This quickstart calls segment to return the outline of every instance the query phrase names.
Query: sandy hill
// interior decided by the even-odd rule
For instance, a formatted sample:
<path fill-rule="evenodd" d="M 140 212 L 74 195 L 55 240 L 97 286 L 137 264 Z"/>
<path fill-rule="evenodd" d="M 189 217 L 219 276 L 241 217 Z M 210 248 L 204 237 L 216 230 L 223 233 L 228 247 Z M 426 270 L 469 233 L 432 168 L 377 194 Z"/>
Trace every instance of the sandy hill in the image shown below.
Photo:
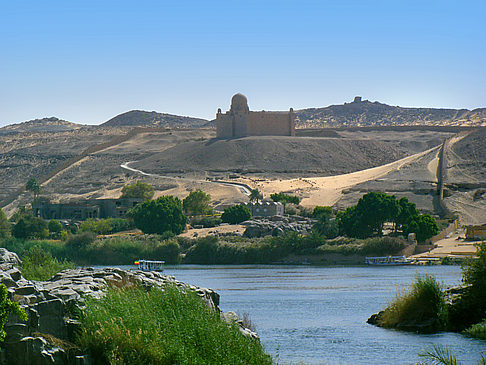
<path fill-rule="evenodd" d="M 84 127 L 84 125 L 82 125 L 59 119 L 55 117 L 50 117 L 48 118 L 37 119 L 15 124 L 13 124 L 0 128 L 0 135 L 14 134 L 19 133 L 42 133 L 63 132 L 67 131 L 74 130 Z"/>
<path fill-rule="evenodd" d="M 100 125 L 104 127 L 123 126 L 167 127 L 178 128 L 197 128 L 207 123 L 207 120 L 196 118 L 175 115 L 155 112 L 155 111 L 148 112 L 148 111 L 133 110 L 128 112 L 118 115 L 104 123 Z"/>
<path fill-rule="evenodd" d="M 465 109 L 409 108 L 389 105 L 356 98 L 355 101 L 341 105 L 333 105 L 321 108 L 313 108 L 298 110 L 295 112 L 296 120 L 296 126 L 302 128 L 334 127 L 353 126 L 390 126 L 413 125 L 438 125 L 461 126 L 486 126 L 486 108 L 473 109 L 472 111 Z"/>
<path fill-rule="evenodd" d="M 357 139 L 306 137 L 248 137 L 239 139 L 221 140 L 192 141 L 179 144 L 160 153 L 155 154 L 134 164 L 135 167 L 157 174 L 176 173 L 201 173 L 205 172 L 216 175 L 226 172 L 266 174 L 282 174 L 290 176 L 328 175 L 360 170 L 390 162 L 402 157 L 408 153 L 394 143 L 364 139 Z"/>

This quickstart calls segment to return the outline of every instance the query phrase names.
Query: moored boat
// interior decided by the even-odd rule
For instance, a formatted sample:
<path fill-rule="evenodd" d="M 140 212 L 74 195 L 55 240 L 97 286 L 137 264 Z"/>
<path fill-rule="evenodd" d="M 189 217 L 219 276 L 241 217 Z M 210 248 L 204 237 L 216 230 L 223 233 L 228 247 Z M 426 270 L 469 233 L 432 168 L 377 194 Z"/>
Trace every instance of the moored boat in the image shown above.
<path fill-rule="evenodd" d="M 163 266 L 165 262 L 165 261 L 142 260 L 139 260 L 134 263 L 138 268 L 138 270 L 145 271 L 163 271 Z"/>
<path fill-rule="evenodd" d="M 383 256 L 381 257 L 365 257 L 365 264 L 370 265 L 407 265 L 411 264 L 411 260 L 410 262 L 405 256 Z"/>

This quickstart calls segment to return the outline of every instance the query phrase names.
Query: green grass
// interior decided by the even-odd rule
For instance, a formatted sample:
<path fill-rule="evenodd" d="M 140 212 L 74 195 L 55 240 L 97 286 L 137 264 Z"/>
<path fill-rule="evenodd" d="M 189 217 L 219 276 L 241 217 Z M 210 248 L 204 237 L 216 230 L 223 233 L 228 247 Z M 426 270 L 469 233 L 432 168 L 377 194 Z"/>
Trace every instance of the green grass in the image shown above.
<path fill-rule="evenodd" d="M 43 281 L 50 279 L 55 274 L 63 270 L 74 268 L 76 264 L 66 261 L 59 261 L 53 257 L 49 252 L 45 251 L 38 247 L 34 246 L 22 257 L 21 271 L 24 278 L 29 279 L 27 280 Z"/>
<path fill-rule="evenodd" d="M 476 324 L 475 324 L 463 331 L 463 334 L 468 335 L 466 336 L 477 338 L 479 339 L 486 340 L 486 319 L 481 322 Z"/>
<path fill-rule="evenodd" d="M 415 281 L 412 285 L 409 292 L 398 294 L 394 301 L 387 307 L 379 321 L 380 325 L 386 328 L 396 328 L 405 323 L 414 324 L 419 326 L 425 323 L 429 323 L 428 328 L 423 330 L 427 332 L 443 330 L 446 326 L 447 322 L 447 310 L 442 289 L 433 276 L 427 274 L 423 276 L 417 276 Z"/>
<path fill-rule="evenodd" d="M 259 341 L 244 337 L 234 325 L 229 325 L 222 321 L 218 312 L 210 308 L 193 292 L 170 286 L 163 291 L 155 288 L 148 292 L 140 288 L 110 289 L 102 300 L 87 299 L 86 308 L 81 317 L 82 327 L 77 339 L 78 345 L 87 350 L 96 358 L 103 359 L 110 364 L 272 364 L 271 357 L 265 353 Z"/>

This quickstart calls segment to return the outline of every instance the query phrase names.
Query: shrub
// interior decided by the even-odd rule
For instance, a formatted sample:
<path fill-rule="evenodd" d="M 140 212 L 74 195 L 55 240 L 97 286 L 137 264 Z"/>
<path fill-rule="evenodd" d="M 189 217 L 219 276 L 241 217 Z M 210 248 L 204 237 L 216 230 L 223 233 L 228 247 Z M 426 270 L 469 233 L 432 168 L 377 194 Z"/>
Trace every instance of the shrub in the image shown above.
<path fill-rule="evenodd" d="M 463 268 L 463 281 L 466 287 L 461 296 L 454 302 L 450 309 L 450 323 L 453 330 L 461 331 L 470 326 L 486 318 L 486 243 L 482 243 L 479 247 L 478 254 L 478 259 L 467 261 Z"/>
<path fill-rule="evenodd" d="M 190 222 L 191 226 L 201 225 L 205 228 L 211 228 L 220 225 L 222 221 L 220 217 L 216 216 L 211 216 L 205 217 L 207 216 L 197 217 L 197 216 L 192 218 Z"/>
<path fill-rule="evenodd" d="M 316 206 L 314 209 L 312 214 L 313 218 L 321 220 L 328 220 L 333 215 L 333 211 L 332 207 L 328 206 Z"/>
<path fill-rule="evenodd" d="M 162 234 L 168 231 L 179 235 L 184 229 L 186 225 L 186 218 L 182 211 L 182 203 L 178 198 L 171 196 L 163 196 L 155 200 L 150 200 L 140 204 L 130 210 L 129 215 L 134 221 L 136 227 L 148 234 Z"/>
<path fill-rule="evenodd" d="M 221 217 L 222 222 L 233 224 L 238 224 L 251 218 L 251 211 L 247 206 L 240 204 L 241 205 L 236 205 L 226 208 L 223 213 Z"/>
<path fill-rule="evenodd" d="M 6 333 L 4 327 L 8 320 L 9 315 L 14 315 L 22 321 L 27 321 L 27 316 L 24 310 L 20 307 L 18 303 L 12 302 L 10 298 L 9 300 L 7 288 L 4 284 L 0 284 L 0 343 L 5 339 Z"/>
<path fill-rule="evenodd" d="M 13 226 L 12 231 L 12 235 L 17 238 L 21 238 L 25 239 L 30 238 L 48 238 L 49 234 L 46 221 L 40 218 L 34 217 L 30 215 L 24 215 L 18 219 L 17 223 Z"/>
<path fill-rule="evenodd" d="M 417 276 L 409 292 L 404 294 L 398 295 L 394 301 L 387 307 L 378 321 L 379 325 L 388 328 L 397 328 L 421 332 L 434 332 L 445 329 L 447 322 L 447 309 L 441 287 L 434 277 L 426 274 L 425 276 Z"/>
<path fill-rule="evenodd" d="M 66 241 L 65 245 L 66 251 L 66 255 L 72 259 L 78 261 L 83 258 L 84 255 L 88 246 L 94 242 L 96 238 L 96 234 L 92 232 L 86 231 L 88 232 L 82 232 L 75 235 L 70 236 Z"/>
<path fill-rule="evenodd" d="M 183 209 L 186 214 L 191 215 L 197 215 L 210 214 L 212 213 L 212 209 L 209 204 L 211 198 L 209 194 L 207 194 L 200 190 L 196 190 L 191 192 L 183 201 Z"/>
<path fill-rule="evenodd" d="M 79 228 L 80 231 L 85 232 L 89 231 L 98 234 L 108 234 L 112 232 L 112 227 L 108 220 L 104 219 L 100 219 L 100 220 L 90 218 L 82 222 Z"/>
<path fill-rule="evenodd" d="M 73 268 L 76 266 L 72 263 L 67 261 L 59 261 L 52 257 L 50 253 L 41 249 L 41 248 L 34 246 L 22 257 L 22 262 L 21 269 L 23 277 L 29 280 L 44 281 L 50 279 L 55 274 L 63 270 Z"/>
<path fill-rule="evenodd" d="M 470 337 L 480 338 L 478 339 L 486 340 L 486 320 L 483 320 L 482 322 L 475 324 L 463 331 L 464 334 Z"/>
<path fill-rule="evenodd" d="M 291 203 L 297 205 L 300 203 L 300 199 L 298 196 L 294 196 L 289 194 L 281 193 L 275 193 L 270 195 L 270 198 L 275 202 L 280 202 L 284 205 Z"/>
<path fill-rule="evenodd" d="M 6 216 L 2 210 L 1 208 L 0 210 L 0 239 L 6 238 L 10 236 L 11 234 L 11 227 L 9 222 Z"/>
<path fill-rule="evenodd" d="M 138 198 L 146 200 L 151 200 L 154 194 L 154 189 L 151 185 L 144 183 L 140 181 L 137 182 L 129 185 L 125 185 L 122 189 L 122 194 L 121 198 Z"/>
<path fill-rule="evenodd" d="M 59 220 L 51 219 L 48 224 L 48 229 L 50 233 L 57 236 L 62 230 L 62 225 Z"/>
<path fill-rule="evenodd" d="M 77 338 L 77 343 L 91 352 L 94 357 L 106 363 L 137 364 L 271 364 L 272 360 L 263 350 L 260 342 L 244 337 L 235 325 L 229 325 L 221 320 L 219 312 L 211 308 L 192 291 L 167 285 L 164 291 L 155 288 L 147 292 L 142 288 L 110 289 L 101 300 L 87 298 L 86 307 L 81 317 L 82 327 Z"/>
<path fill-rule="evenodd" d="M 180 247 L 176 239 L 172 239 L 160 242 L 153 250 L 152 253 L 148 257 L 149 259 L 158 260 L 162 260 L 169 264 L 176 264 L 180 263 Z"/>

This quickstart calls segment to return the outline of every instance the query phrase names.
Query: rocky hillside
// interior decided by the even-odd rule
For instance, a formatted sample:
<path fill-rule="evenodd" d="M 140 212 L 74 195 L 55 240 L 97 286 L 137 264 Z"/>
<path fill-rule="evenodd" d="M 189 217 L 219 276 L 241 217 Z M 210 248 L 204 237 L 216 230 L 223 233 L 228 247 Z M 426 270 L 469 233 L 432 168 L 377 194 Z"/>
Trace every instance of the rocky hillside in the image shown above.
<path fill-rule="evenodd" d="M 207 120 L 196 118 L 175 115 L 155 112 L 155 111 L 148 112 L 148 111 L 133 110 L 116 116 L 100 125 L 104 127 L 123 126 L 133 126 L 156 127 L 187 128 L 197 128 L 207 123 Z"/>
<path fill-rule="evenodd" d="M 15 124 L 13 124 L 0 128 L 0 135 L 5 135 L 23 133 L 44 133 L 61 132 L 75 130 L 85 126 L 82 125 L 59 119 L 55 117 L 50 117 L 48 118 L 37 119 Z"/>
<path fill-rule="evenodd" d="M 409 108 L 389 105 L 376 102 L 371 102 L 367 100 L 362 101 L 360 97 L 356 97 L 353 102 L 340 105 L 333 105 L 321 108 L 313 108 L 298 110 L 295 112 L 297 128 L 306 128 L 372 126 L 398 126 L 411 125 L 486 126 L 486 108 L 480 108 L 472 110 L 462 109 Z"/>

